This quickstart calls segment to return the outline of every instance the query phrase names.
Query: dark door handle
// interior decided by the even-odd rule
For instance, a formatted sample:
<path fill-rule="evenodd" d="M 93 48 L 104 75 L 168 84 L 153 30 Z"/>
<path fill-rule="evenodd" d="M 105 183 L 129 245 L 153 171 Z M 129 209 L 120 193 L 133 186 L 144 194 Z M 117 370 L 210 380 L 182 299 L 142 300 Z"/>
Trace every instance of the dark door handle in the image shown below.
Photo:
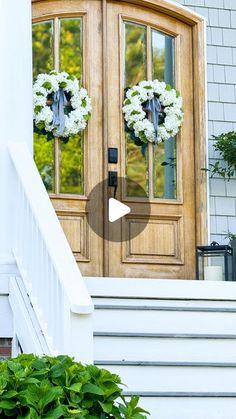
<path fill-rule="evenodd" d="M 109 187 L 113 187 L 114 189 L 114 193 L 113 197 L 115 198 L 118 184 L 118 179 L 117 172 L 115 171 L 109 171 L 108 174 L 108 185 Z"/>

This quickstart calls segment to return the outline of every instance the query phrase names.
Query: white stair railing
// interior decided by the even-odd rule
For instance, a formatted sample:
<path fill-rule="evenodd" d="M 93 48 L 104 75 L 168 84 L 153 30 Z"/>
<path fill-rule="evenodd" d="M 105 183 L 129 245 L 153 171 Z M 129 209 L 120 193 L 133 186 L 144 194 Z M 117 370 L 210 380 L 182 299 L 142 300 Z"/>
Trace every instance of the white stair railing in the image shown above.
<path fill-rule="evenodd" d="M 25 143 L 9 143 L 8 147 L 15 174 L 15 184 L 14 207 L 15 218 L 13 250 L 22 279 L 28 295 L 51 353 L 62 353 L 71 355 L 82 362 L 92 362 L 92 318 L 93 304 L 68 243 L 41 179 L 33 159 Z"/>

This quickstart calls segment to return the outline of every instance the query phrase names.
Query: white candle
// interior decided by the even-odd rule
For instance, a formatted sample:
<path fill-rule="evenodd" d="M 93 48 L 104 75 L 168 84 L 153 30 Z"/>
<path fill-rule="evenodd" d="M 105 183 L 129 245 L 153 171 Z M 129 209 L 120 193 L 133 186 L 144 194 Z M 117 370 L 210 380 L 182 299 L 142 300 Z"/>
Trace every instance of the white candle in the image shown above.
<path fill-rule="evenodd" d="M 207 266 L 205 267 L 204 268 L 204 280 L 213 281 L 223 281 L 223 271 L 222 266 Z"/>

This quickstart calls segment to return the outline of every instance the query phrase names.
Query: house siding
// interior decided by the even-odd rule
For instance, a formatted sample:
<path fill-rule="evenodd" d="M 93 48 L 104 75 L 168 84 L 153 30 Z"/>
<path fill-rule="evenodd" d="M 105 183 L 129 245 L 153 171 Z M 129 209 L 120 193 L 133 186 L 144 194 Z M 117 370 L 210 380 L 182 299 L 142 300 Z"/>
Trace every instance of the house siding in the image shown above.
<path fill-rule="evenodd" d="M 236 20 L 236 0 L 177 0 L 175 1 L 193 10 L 203 16 L 207 19 L 207 63 L 208 109 L 209 163 L 213 163 L 220 158 L 219 154 L 214 150 L 212 135 L 215 135 L 232 130 L 236 130 Z M 229 231 L 236 233 L 236 178 L 233 179 L 228 182 L 219 177 L 215 177 L 210 180 L 209 190 L 210 196 L 210 206 L 209 208 L 211 241 L 215 240 L 220 243 L 227 243 L 228 239 L 225 238 L 225 234 Z"/>

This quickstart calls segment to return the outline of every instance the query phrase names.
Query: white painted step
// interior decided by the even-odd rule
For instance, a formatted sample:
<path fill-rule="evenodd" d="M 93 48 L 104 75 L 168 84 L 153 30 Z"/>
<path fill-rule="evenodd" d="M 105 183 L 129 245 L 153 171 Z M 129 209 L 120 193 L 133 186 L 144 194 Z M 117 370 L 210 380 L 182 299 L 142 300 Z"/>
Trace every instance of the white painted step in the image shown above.
<path fill-rule="evenodd" d="M 95 360 L 139 361 L 182 362 L 223 362 L 236 363 L 236 339 L 214 339 L 180 338 L 173 338 L 154 337 L 148 339 L 144 337 L 100 336 L 95 336 L 94 343 L 94 352 Z"/>
<path fill-rule="evenodd" d="M 97 280 L 89 278 L 88 283 L 95 304 L 94 323 L 94 343 L 95 363 L 119 375 L 128 388 L 124 387 L 124 393 L 128 396 L 135 394 L 141 396 L 140 405 L 151 412 L 150 419 L 236 419 L 236 284 L 222 284 L 193 281 L 170 281 L 115 278 Z"/>
<path fill-rule="evenodd" d="M 140 333 L 145 331 L 147 333 L 178 333 L 225 334 L 236 334 L 236 309 L 213 308 L 210 306 L 202 308 L 176 307 L 178 308 L 163 305 L 159 306 L 140 304 L 129 306 L 128 303 L 124 304 L 100 304 L 95 304 L 94 325 L 95 330 L 103 332 L 135 332 Z"/>
<path fill-rule="evenodd" d="M 146 397 L 141 397 L 139 403 L 141 407 L 150 411 L 151 415 L 147 418 L 154 419 L 235 419 L 236 415 L 236 397 L 221 397 L 217 396 L 218 397 Z"/>
<path fill-rule="evenodd" d="M 137 394 L 144 392 L 180 392 L 215 393 L 234 392 L 236 396 L 236 382 L 235 378 L 236 374 L 236 367 L 194 367 L 188 366 L 184 367 L 176 366 L 140 366 L 118 365 L 104 365 L 108 370 L 120 376 L 122 381 L 126 386 L 123 391 L 131 391 Z"/>
<path fill-rule="evenodd" d="M 161 299 L 170 301 L 179 299 L 182 300 L 209 301 L 218 301 L 222 302 L 227 301 L 236 301 L 236 282 L 216 281 L 179 280 L 175 280 L 124 278 L 112 278 L 86 277 L 84 279 L 90 293 L 94 297 L 105 297 L 136 298 Z"/>

